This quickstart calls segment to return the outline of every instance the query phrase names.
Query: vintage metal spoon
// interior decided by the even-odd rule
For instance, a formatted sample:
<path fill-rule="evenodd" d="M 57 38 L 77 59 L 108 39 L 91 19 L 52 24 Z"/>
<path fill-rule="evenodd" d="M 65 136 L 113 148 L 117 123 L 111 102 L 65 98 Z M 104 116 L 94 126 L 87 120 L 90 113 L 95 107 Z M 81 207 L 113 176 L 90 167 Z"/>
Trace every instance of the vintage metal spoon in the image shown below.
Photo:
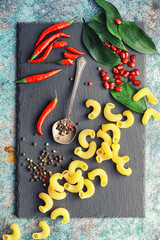
<path fill-rule="evenodd" d="M 74 84 L 70 101 L 68 108 L 66 117 L 64 119 L 60 120 L 59 120 L 53 124 L 52 131 L 53 137 L 55 141 L 61 144 L 68 144 L 75 138 L 77 131 L 75 124 L 70 120 L 70 117 L 74 103 L 75 98 L 78 86 L 80 81 L 81 75 L 84 69 L 87 62 L 85 58 L 83 57 L 79 57 L 77 60 L 76 73 L 75 77 Z M 71 126 L 71 130 L 69 131 L 66 130 L 67 134 L 62 135 L 62 132 L 60 135 L 60 131 L 57 127 L 61 125 L 63 125 L 67 127 L 69 125 L 70 128 Z"/>

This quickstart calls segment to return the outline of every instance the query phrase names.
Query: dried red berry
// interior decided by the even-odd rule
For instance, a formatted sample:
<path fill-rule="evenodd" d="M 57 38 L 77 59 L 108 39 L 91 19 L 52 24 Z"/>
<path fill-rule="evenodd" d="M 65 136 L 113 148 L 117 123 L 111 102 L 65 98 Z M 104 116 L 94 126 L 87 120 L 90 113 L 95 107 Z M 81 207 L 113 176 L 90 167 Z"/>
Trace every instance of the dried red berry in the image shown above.
<path fill-rule="evenodd" d="M 59 141 L 60 137 L 60 136 L 58 136 L 57 138 Z"/>
<path fill-rule="evenodd" d="M 111 45 L 111 49 L 114 51 L 118 50 L 117 49 L 114 45 Z"/>
<path fill-rule="evenodd" d="M 128 66 L 132 68 L 135 67 L 135 63 L 130 61 L 126 64 L 128 64 Z"/>
<path fill-rule="evenodd" d="M 139 69 L 135 69 L 134 71 L 136 76 L 137 74 L 137 76 L 140 75 L 140 70 Z"/>
<path fill-rule="evenodd" d="M 49 173 L 49 177 L 51 177 L 53 174 L 54 173 Z"/>
<path fill-rule="evenodd" d="M 123 69 L 121 69 L 119 70 L 119 74 L 123 75 L 123 74 L 125 71 L 124 67 Z"/>
<path fill-rule="evenodd" d="M 141 81 L 140 80 L 136 80 L 132 83 L 136 86 L 140 86 L 141 85 Z"/>
<path fill-rule="evenodd" d="M 109 76 L 105 75 L 106 76 L 102 77 L 102 81 L 108 81 L 109 80 Z"/>
<path fill-rule="evenodd" d="M 110 82 L 109 84 L 109 88 L 112 89 L 114 89 L 115 85 L 115 83 L 114 82 Z"/>
<path fill-rule="evenodd" d="M 135 75 L 135 71 L 133 69 L 131 72 L 130 70 L 130 75 Z"/>
<path fill-rule="evenodd" d="M 105 46 L 108 48 L 110 48 L 111 45 L 107 42 L 105 42 Z"/>
<path fill-rule="evenodd" d="M 136 79 L 136 77 L 132 75 L 128 75 L 130 76 L 128 77 L 130 81 L 135 81 Z"/>
<path fill-rule="evenodd" d="M 88 85 L 91 86 L 92 86 L 92 82 L 88 82 Z"/>
<path fill-rule="evenodd" d="M 44 175 L 43 174 L 43 178 L 46 179 L 48 177 Z"/>
<path fill-rule="evenodd" d="M 132 62 L 135 62 L 136 60 L 136 55 L 131 55 L 130 58 Z"/>
<path fill-rule="evenodd" d="M 123 83 L 122 81 L 117 79 L 116 82 L 116 84 L 120 86 L 124 84 Z"/>
<path fill-rule="evenodd" d="M 127 71 L 124 71 L 123 76 L 126 77 L 129 75 L 129 71 L 125 70 Z"/>
<path fill-rule="evenodd" d="M 116 52 L 118 55 L 121 51 L 122 53 L 122 49 L 117 49 Z"/>
<path fill-rule="evenodd" d="M 129 56 L 129 52 L 127 51 L 125 51 L 125 57 L 128 58 Z"/>
<path fill-rule="evenodd" d="M 122 91 L 122 88 L 118 86 L 116 86 L 115 89 L 115 91 L 120 92 Z"/>
<path fill-rule="evenodd" d="M 120 63 L 117 67 L 118 70 L 123 69 L 123 65 L 121 64 Z"/>
<path fill-rule="evenodd" d="M 109 89 L 109 85 L 108 82 L 104 82 L 103 84 L 104 88 Z"/>
<path fill-rule="evenodd" d="M 122 61 L 123 64 L 127 64 L 128 63 L 128 59 L 126 58 L 125 57 Z"/>
<path fill-rule="evenodd" d="M 103 69 L 100 73 L 101 78 L 102 77 L 106 75 L 106 71 L 104 70 Z"/>
<path fill-rule="evenodd" d="M 112 72 L 113 70 L 113 73 L 117 74 L 119 72 L 117 68 L 113 68 Z"/>
<path fill-rule="evenodd" d="M 70 81 L 74 81 L 73 80 L 72 76 L 71 78 L 69 78 Z"/>
<path fill-rule="evenodd" d="M 115 23 L 120 24 L 121 24 L 121 20 L 118 18 L 117 17 L 114 21 Z"/>
<path fill-rule="evenodd" d="M 126 59 L 125 55 L 125 52 L 121 52 L 120 55 L 120 57 L 124 59 L 125 57 Z"/>
<path fill-rule="evenodd" d="M 122 75 L 118 74 L 115 74 L 114 78 L 117 79 L 121 79 Z"/>

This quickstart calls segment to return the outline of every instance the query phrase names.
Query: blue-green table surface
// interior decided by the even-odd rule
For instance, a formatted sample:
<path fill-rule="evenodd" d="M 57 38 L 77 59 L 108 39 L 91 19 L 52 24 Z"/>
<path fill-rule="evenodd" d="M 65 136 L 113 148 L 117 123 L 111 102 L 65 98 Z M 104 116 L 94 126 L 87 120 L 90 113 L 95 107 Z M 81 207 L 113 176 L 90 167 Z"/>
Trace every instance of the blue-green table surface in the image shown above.
<path fill-rule="evenodd" d="M 32 239 L 31 234 L 39 229 L 38 224 L 39 219 L 18 219 L 14 214 L 14 207 L 15 199 L 14 195 L 15 173 L 15 116 L 15 91 L 16 65 L 16 22 L 47 22 L 68 20 L 77 15 L 77 21 L 82 21 L 83 16 L 88 21 L 90 16 L 100 12 L 100 9 L 93 0 L 0 0 L 0 46 L 1 50 L 0 59 L 0 237 L 5 233 L 10 233 L 9 226 L 14 222 L 19 224 L 22 234 L 21 239 Z M 151 119 L 146 127 L 146 158 L 145 191 L 145 199 L 146 217 L 141 219 L 136 218 L 130 219 L 125 218 L 87 219 L 73 219 L 66 225 L 61 224 L 59 220 L 53 221 L 47 218 L 47 221 L 51 227 L 51 236 L 47 239 L 58 240 L 63 240 L 68 239 L 81 240 L 85 239 L 90 240 L 138 240 L 142 239 L 149 240 L 156 240 L 160 239 L 160 147 L 160 121 L 156 122 Z M 119 10 L 124 20 L 145 22 L 145 30 L 153 39 L 159 52 L 160 52 L 160 4 L 159 0 L 152 1 L 150 0 L 134 0 L 130 1 L 124 0 L 110 0 Z M 160 101 L 160 57 L 151 55 L 147 55 L 146 68 L 146 84 Z M 160 112 L 160 103 L 154 108 Z"/>

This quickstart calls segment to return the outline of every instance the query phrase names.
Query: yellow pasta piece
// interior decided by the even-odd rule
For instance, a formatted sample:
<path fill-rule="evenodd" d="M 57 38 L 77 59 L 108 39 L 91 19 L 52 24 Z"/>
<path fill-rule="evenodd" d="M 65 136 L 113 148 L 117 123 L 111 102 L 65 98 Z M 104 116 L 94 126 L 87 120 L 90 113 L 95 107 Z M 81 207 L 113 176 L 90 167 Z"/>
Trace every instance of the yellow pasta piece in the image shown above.
<path fill-rule="evenodd" d="M 155 109 L 151 108 L 148 108 L 145 112 L 142 118 L 142 122 L 145 126 L 147 124 L 151 116 L 153 116 L 153 118 L 157 121 L 158 121 L 160 117 L 160 113 L 158 113 Z"/>
<path fill-rule="evenodd" d="M 124 164 L 129 161 L 129 157 L 128 159 L 126 159 L 126 155 L 125 157 L 121 157 L 121 160 L 118 160 L 118 162 L 116 164 L 117 171 L 123 175 L 130 176 L 132 173 L 132 169 L 131 168 L 127 168 L 127 170 L 124 166 Z"/>
<path fill-rule="evenodd" d="M 74 175 L 76 169 L 79 168 L 80 168 L 84 171 L 88 170 L 88 165 L 83 161 L 79 160 L 75 160 L 71 162 L 68 168 L 69 172 L 69 175 L 72 176 Z"/>
<path fill-rule="evenodd" d="M 138 101 L 145 96 L 147 97 L 148 101 L 152 104 L 157 104 L 159 101 L 158 100 L 148 88 L 144 88 L 140 89 L 133 97 L 133 100 L 136 101 Z"/>
<path fill-rule="evenodd" d="M 88 99 L 86 102 L 86 106 L 87 108 L 92 107 L 93 107 L 93 111 L 88 115 L 88 117 L 90 120 L 94 119 L 98 117 L 101 111 L 101 106 L 98 101 L 92 99 Z"/>
<path fill-rule="evenodd" d="M 102 124 L 102 130 L 105 132 L 109 131 L 110 129 L 113 133 L 113 143 L 118 143 L 120 139 L 121 134 L 120 130 L 117 126 L 116 124 L 110 123 L 108 124 Z"/>
<path fill-rule="evenodd" d="M 11 228 L 13 230 L 13 234 L 7 235 L 3 235 L 2 238 L 4 240 L 16 240 L 20 239 L 21 235 L 21 232 L 18 225 L 16 224 L 11 224 L 10 226 L 10 230 Z"/>
<path fill-rule="evenodd" d="M 69 183 L 66 183 L 64 184 L 64 188 L 68 191 L 73 193 L 77 193 L 81 191 L 83 189 L 84 183 L 84 177 L 82 176 L 76 185 L 73 185 Z"/>
<path fill-rule="evenodd" d="M 89 144 L 86 139 L 87 136 L 90 136 L 92 139 L 95 138 L 95 131 L 91 129 L 85 129 L 81 131 L 78 136 L 78 140 L 80 145 L 84 148 L 88 148 L 89 146 Z"/>
<path fill-rule="evenodd" d="M 112 142 L 112 140 L 110 136 L 111 135 L 109 135 L 105 132 L 100 129 L 99 129 L 97 133 L 97 137 L 100 138 L 101 138 L 107 143 L 108 143 L 109 146 L 111 146 Z"/>
<path fill-rule="evenodd" d="M 48 193 L 50 197 L 56 200 L 61 200 L 65 198 L 66 196 L 66 192 L 58 192 L 54 190 L 51 186 L 50 184 L 48 188 Z"/>
<path fill-rule="evenodd" d="M 115 114 L 111 113 L 111 109 L 116 107 L 115 106 L 113 103 L 107 103 L 104 109 L 104 117 L 108 120 L 112 122 L 116 122 L 121 120 L 122 118 L 122 114 Z"/>
<path fill-rule="evenodd" d="M 53 205 L 53 201 L 51 197 L 47 194 L 42 192 L 42 193 L 39 194 L 39 198 L 43 200 L 45 203 L 44 207 L 43 205 L 42 207 L 40 204 L 39 209 L 42 213 L 45 213 L 51 209 Z"/>
<path fill-rule="evenodd" d="M 84 159 L 88 159 L 94 156 L 95 152 L 96 152 L 97 146 L 96 142 L 92 141 L 91 143 L 90 141 L 89 147 L 87 151 L 83 151 L 81 147 L 77 147 L 74 151 L 74 155 L 75 154 L 80 157 Z"/>
<path fill-rule="evenodd" d="M 100 163 L 106 160 L 109 160 L 111 158 L 108 158 L 108 154 L 107 154 L 103 153 L 105 154 L 99 155 L 96 156 L 96 160 L 99 164 Z"/>
<path fill-rule="evenodd" d="M 102 188 L 103 187 L 105 187 L 107 185 L 108 181 L 108 176 L 106 172 L 102 169 L 100 168 L 96 168 L 98 169 L 95 169 L 92 171 L 88 173 L 88 177 L 90 180 L 94 180 L 96 176 L 99 176 L 100 178 Z"/>
<path fill-rule="evenodd" d="M 32 234 L 33 239 L 43 239 L 47 238 L 50 234 L 50 228 L 47 223 L 46 221 L 40 221 L 38 225 L 43 229 L 41 232 L 35 233 Z"/>
<path fill-rule="evenodd" d="M 78 169 L 72 176 L 70 175 L 69 170 L 62 171 L 64 172 L 62 174 L 66 181 L 72 184 L 76 184 L 80 179 L 82 175 L 82 171 Z"/>
<path fill-rule="evenodd" d="M 88 189 L 84 192 L 82 189 L 79 193 L 79 197 L 82 199 L 89 198 L 95 193 L 95 188 L 93 183 L 88 179 L 84 179 L 84 184 L 86 187 Z"/>
<path fill-rule="evenodd" d="M 133 113 L 129 110 L 127 110 L 122 113 L 124 117 L 125 116 L 128 118 L 124 121 L 117 121 L 117 123 L 116 123 L 119 128 L 128 128 L 132 126 L 134 122 L 134 117 Z"/>
<path fill-rule="evenodd" d="M 112 157 L 112 161 L 116 163 L 120 162 L 122 157 L 118 156 L 119 151 L 120 149 L 120 145 L 118 144 L 112 144 L 112 152 L 113 156 Z M 123 157 L 127 163 L 128 160 L 129 162 L 129 157 L 127 156 L 123 156 Z"/>
<path fill-rule="evenodd" d="M 52 188 L 56 191 L 60 192 L 64 192 L 64 187 L 63 186 L 59 184 L 57 180 L 59 179 L 63 179 L 63 178 L 62 174 L 58 173 L 53 174 L 51 177 L 50 176 L 49 182 Z"/>
<path fill-rule="evenodd" d="M 108 144 L 109 143 L 103 142 L 101 144 L 102 149 L 103 149 L 105 154 L 108 159 L 111 159 L 112 155 L 113 155 L 111 149 Z"/>
<path fill-rule="evenodd" d="M 98 150 L 97 148 L 96 154 L 99 155 L 103 155 L 104 153 L 104 151 L 102 147 L 101 146 Z"/>
<path fill-rule="evenodd" d="M 58 208 L 54 210 L 53 210 L 50 216 L 51 218 L 51 219 L 55 220 L 57 217 L 62 216 L 63 218 L 61 222 L 64 223 L 65 223 L 69 222 L 70 218 L 70 216 L 68 210 L 64 208 Z"/>

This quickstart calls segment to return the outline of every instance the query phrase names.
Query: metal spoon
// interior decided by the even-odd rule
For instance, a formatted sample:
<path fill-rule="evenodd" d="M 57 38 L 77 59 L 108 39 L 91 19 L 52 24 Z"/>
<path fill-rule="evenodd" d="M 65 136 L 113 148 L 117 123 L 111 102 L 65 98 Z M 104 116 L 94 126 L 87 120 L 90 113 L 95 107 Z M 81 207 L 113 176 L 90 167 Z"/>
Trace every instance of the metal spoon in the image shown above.
<path fill-rule="evenodd" d="M 81 75 L 84 69 L 87 62 L 85 58 L 84 57 L 80 57 L 77 59 L 76 74 L 74 84 L 70 101 L 68 108 L 66 117 L 64 119 L 60 120 L 59 120 L 53 124 L 52 131 L 53 137 L 55 141 L 61 144 L 68 144 L 75 138 L 77 131 L 75 124 L 70 120 L 70 117 L 74 103 L 75 98 L 78 86 L 80 81 Z M 66 133 L 61 132 L 61 135 L 60 132 L 59 128 L 57 127 L 61 125 L 65 125 L 67 129 L 68 127 L 67 128 L 68 124 L 71 128 L 68 132 L 66 128 Z M 62 133 L 64 134 L 63 136 Z"/>

